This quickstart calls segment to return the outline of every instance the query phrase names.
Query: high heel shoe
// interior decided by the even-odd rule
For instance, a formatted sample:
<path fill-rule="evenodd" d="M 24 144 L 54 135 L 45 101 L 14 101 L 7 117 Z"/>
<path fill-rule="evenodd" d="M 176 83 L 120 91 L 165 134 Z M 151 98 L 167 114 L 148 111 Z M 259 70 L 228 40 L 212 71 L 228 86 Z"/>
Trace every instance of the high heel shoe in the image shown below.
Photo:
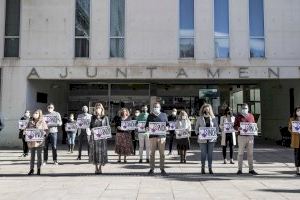
<path fill-rule="evenodd" d="M 34 169 L 30 169 L 29 173 L 28 174 L 28 175 L 32 175 L 34 173 Z"/>

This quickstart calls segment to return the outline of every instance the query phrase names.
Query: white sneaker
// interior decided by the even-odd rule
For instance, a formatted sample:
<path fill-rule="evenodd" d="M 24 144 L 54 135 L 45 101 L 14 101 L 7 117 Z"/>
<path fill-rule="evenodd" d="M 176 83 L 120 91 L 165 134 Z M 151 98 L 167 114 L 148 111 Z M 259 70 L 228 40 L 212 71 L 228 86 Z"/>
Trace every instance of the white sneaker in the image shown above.
<path fill-rule="evenodd" d="M 54 165 L 58 165 L 58 162 L 56 161 L 54 161 Z"/>
<path fill-rule="evenodd" d="M 43 164 L 43 166 L 47 165 L 47 162 L 43 162 L 42 166 Z"/>

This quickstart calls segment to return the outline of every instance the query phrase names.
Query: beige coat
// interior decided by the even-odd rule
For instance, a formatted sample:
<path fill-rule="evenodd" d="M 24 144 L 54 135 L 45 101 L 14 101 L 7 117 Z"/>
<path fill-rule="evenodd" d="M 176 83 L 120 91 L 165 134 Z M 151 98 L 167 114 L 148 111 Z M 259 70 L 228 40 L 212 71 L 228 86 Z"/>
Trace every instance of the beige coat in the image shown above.
<path fill-rule="evenodd" d="M 235 118 L 236 117 L 232 116 L 229 118 L 225 117 L 227 116 L 222 116 L 220 119 L 220 128 L 222 132 L 221 135 L 222 136 L 221 140 L 221 144 L 222 146 L 226 146 L 226 134 L 231 134 L 229 133 L 224 133 L 224 123 L 231 122 L 235 123 L 233 122 L 235 122 Z M 236 133 L 234 132 L 230 133 L 232 134 L 233 141 L 233 145 L 236 145 Z"/>
<path fill-rule="evenodd" d="M 300 134 L 298 133 L 292 132 L 292 121 L 297 121 L 292 118 L 290 118 L 289 121 L 288 125 L 288 129 L 291 134 L 291 148 L 300 148 Z"/>
<path fill-rule="evenodd" d="M 28 124 L 27 128 L 35 128 L 43 130 L 45 135 L 46 135 L 46 131 L 48 130 L 48 127 L 44 120 L 43 119 L 42 123 L 36 124 L 37 123 L 32 120 L 30 120 Z M 44 145 L 44 141 L 37 141 L 33 142 L 27 142 L 28 148 L 41 147 Z"/>

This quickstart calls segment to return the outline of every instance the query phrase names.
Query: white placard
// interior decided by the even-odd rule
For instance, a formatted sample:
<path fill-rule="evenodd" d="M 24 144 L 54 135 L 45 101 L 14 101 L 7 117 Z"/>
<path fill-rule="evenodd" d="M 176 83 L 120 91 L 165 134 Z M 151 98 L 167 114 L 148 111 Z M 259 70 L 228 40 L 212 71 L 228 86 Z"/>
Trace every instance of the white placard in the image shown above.
<path fill-rule="evenodd" d="M 241 122 L 240 125 L 241 130 L 240 131 L 240 135 L 258 135 L 258 131 L 257 124 L 255 123 L 251 123 Z"/>
<path fill-rule="evenodd" d="M 58 117 L 55 115 L 44 115 L 44 120 L 48 126 L 58 126 Z"/>
<path fill-rule="evenodd" d="M 76 132 L 77 131 L 77 127 L 76 123 L 66 123 L 65 126 L 65 131 L 70 132 Z"/>
<path fill-rule="evenodd" d="M 172 131 L 176 129 L 176 122 L 172 121 L 167 122 L 169 123 L 169 126 L 168 130 L 170 131 L 171 130 Z"/>
<path fill-rule="evenodd" d="M 86 129 L 90 127 L 90 121 L 92 120 L 88 119 L 82 118 L 77 118 L 77 119 L 76 123 L 78 128 L 81 129 Z"/>
<path fill-rule="evenodd" d="M 136 120 L 131 120 L 129 121 L 121 121 L 121 129 L 125 131 L 135 130 L 136 128 L 136 122 L 137 124 Z"/>
<path fill-rule="evenodd" d="M 98 140 L 111 138 L 112 137 L 111 132 L 111 128 L 108 126 L 104 126 L 100 127 L 96 127 L 92 129 L 92 132 L 94 136 L 94 140 Z"/>
<path fill-rule="evenodd" d="M 44 131 L 40 130 L 42 129 L 31 128 L 30 129 L 26 129 L 24 130 L 25 140 L 27 142 L 42 141 L 44 140 Z"/>
<path fill-rule="evenodd" d="M 27 120 L 19 120 L 18 122 L 18 126 L 20 130 L 24 130 L 27 126 L 29 121 Z"/>
<path fill-rule="evenodd" d="M 143 133 L 147 131 L 145 129 L 146 121 L 139 121 L 137 124 L 138 133 L 139 132 Z"/>
<path fill-rule="evenodd" d="M 296 133 L 300 133 L 300 121 L 292 121 L 292 132 Z"/>
<path fill-rule="evenodd" d="M 166 135 L 166 122 L 149 122 L 149 134 L 152 135 Z"/>
<path fill-rule="evenodd" d="M 186 138 L 190 137 L 190 134 L 188 130 L 184 129 L 175 129 L 176 139 L 179 139 Z"/>
<path fill-rule="evenodd" d="M 230 133 L 235 132 L 234 125 L 234 123 L 232 122 L 226 122 L 225 121 L 224 126 L 223 132 L 226 133 Z"/>
<path fill-rule="evenodd" d="M 217 139 L 217 131 L 216 127 L 201 127 L 199 128 L 199 132 L 198 139 L 201 140 L 206 140 Z"/>

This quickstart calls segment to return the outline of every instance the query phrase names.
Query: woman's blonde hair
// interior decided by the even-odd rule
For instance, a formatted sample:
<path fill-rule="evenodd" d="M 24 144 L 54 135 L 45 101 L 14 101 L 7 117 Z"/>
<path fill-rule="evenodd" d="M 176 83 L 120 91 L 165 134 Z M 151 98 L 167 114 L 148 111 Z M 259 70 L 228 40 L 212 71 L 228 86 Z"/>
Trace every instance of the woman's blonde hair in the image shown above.
<path fill-rule="evenodd" d="M 38 119 L 36 124 L 39 125 L 43 124 L 44 123 L 45 123 L 42 111 L 41 109 L 37 109 L 36 112 L 35 110 L 33 114 L 36 113 L 40 114 L 39 115 Z"/>
<path fill-rule="evenodd" d="M 129 110 L 126 108 L 121 108 L 118 113 L 119 117 L 121 117 L 121 113 L 124 111 L 127 112 L 127 116 L 131 115 L 130 114 Z"/>
<path fill-rule="evenodd" d="M 203 116 L 203 112 L 205 108 L 209 108 L 209 113 L 207 113 L 211 116 L 209 117 L 215 118 L 215 116 L 213 112 L 212 106 L 209 104 L 206 103 L 202 105 L 199 112 L 200 116 Z"/>
<path fill-rule="evenodd" d="M 99 108 L 102 110 L 100 114 L 102 116 L 106 115 L 105 114 L 105 110 L 102 104 L 103 103 L 96 103 L 95 106 L 94 111 L 94 115 L 98 114 L 96 113 L 96 109 Z"/>
<path fill-rule="evenodd" d="M 188 119 L 188 115 L 186 111 L 182 110 L 181 112 L 180 110 L 179 117 L 180 121 L 181 120 L 183 116 L 187 116 L 187 120 Z"/>

